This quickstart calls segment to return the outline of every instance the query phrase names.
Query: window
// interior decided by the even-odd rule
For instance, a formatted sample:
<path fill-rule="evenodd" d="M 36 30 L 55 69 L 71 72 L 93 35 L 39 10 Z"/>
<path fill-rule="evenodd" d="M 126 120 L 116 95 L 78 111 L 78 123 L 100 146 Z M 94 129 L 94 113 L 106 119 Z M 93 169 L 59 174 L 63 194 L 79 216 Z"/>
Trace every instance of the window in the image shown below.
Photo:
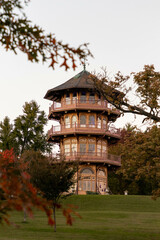
<path fill-rule="evenodd" d="M 86 187 L 86 181 L 83 181 L 83 190 L 86 191 L 87 190 Z"/>
<path fill-rule="evenodd" d="M 95 116 L 94 115 L 90 115 L 89 118 L 89 127 L 95 127 Z"/>
<path fill-rule="evenodd" d="M 72 127 L 76 127 L 77 123 L 77 119 L 76 115 L 73 115 L 72 118 Z"/>
<path fill-rule="evenodd" d="M 103 129 L 106 129 L 107 123 L 106 118 L 103 118 Z"/>
<path fill-rule="evenodd" d="M 71 104 L 70 98 L 70 94 L 68 92 L 66 95 L 66 103 L 67 105 Z"/>
<path fill-rule="evenodd" d="M 95 180 L 93 180 L 92 182 L 91 177 L 90 175 L 95 176 L 93 175 L 94 173 L 92 169 L 87 167 L 88 168 L 83 168 L 80 173 L 84 175 L 83 176 L 82 179 L 84 179 L 80 181 L 81 183 L 79 184 L 80 190 L 87 191 L 95 191 Z"/>
<path fill-rule="evenodd" d="M 80 143 L 80 155 L 85 155 L 86 151 L 86 143 Z"/>
<path fill-rule="evenodd" d="M 94 173 L 91 168 L 85 168 L 81 170 L 81 174 L 94 174 Z"/>
<path fill-rule="evenodd" d="M 86 115 L 80 115 L 80 126 L 82 127 L 86 127 Z"/>
<path fill-rule="evenodd" d="M 79 190 L 82 190 L 82 181 L 79 181 Z"/>
<path fill-rule="evenodd" d="M 70 128 L 70 119 L 67 115 L 65 118 L 65 128 Z"/>
<path fill-rule="evenodd" d="M 106 176 L 105 172 L 101 169 L 98 170 L 98 175 L 101 176 L 105 177 Z"/>
<path fill-rule="evenodd" d="M 106 142 L 104 146 L 104 143 L 102 143 L 102 152 L 103 156 L 106 156 L 107 151 Z"/>
<path fill-rule="evenodd" d="M 86 103 L 86 92 L 81 92 L 80 101 L 82 103 Z"/>
<path fill-rule="evenodd" d="M 87 191 L 91 191 L 91 181 L 86 181 L 87 189 Z"/>
<path fill-rule="evenodd" d="M 98 117 L 97 122 L 97 127 L 100 128 L 101 128 L 101 117 Z"/>
<path fill-rule="evenodd" d="M 71 145 L 71 149 L 72 155 L 76 155 L 77 151 L 77 143 L 74 143 L 74 141 Z"/>
<path fill-rule="evenodd" d="M 99 96 L 98 94 L 98 104 L 101 105 L 102 105 L 101 98 L 100 94 Z"/>
<path fill-rule="evenodd" d="M 65 143 L 64 146 L 64 152 L 67 157 L 70 153 L 70 144 L 69 143 Z"/>
<path fill-rule="evenodd" d="M 101 141 L 98 141 L 97 146 L 97 155 L 100 156 L 101 156 L 102 146 L 101 145 Z"/>
<path fill-rule="evenodd" d="M 89 143 L 88 148 L 89 155 L 94 155 L 95 153 L 95 144 L 90 144 Z"/>
<path fill-rule="evenodd" d="M 95 191 L 95 183 L 96 182 L 92 181 L 92 191 Z"/>
<path fill-rule="evenodd" d="M 89 98 L 89 103 L 94 104 L 95 102 L 95 97 L 94 93 L 90 93 Z"/>
<path fill-rule="evenodd" d="M 78 93 L 74 92 L 73 93 L 72 103 L 75 104 L 77 100 L 77 94 Z"/>

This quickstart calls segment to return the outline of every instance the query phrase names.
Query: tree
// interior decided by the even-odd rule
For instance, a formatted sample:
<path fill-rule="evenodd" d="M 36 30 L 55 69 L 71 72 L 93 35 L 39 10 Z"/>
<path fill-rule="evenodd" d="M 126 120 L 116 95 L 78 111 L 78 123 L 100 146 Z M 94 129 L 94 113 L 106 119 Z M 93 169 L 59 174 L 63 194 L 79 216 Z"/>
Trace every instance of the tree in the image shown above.
<path fill-rule="evenodd" d="M 36 207 L 46 212 L 48 219 L 48 223 L 51 225 L 55 224 L 52 218 L 51 211 L 48 206 L 47 202 L 39 196 L 38 196 L 36 188 L 32 185 L 30 181 L 30 177 L 26 170 L 27 170 L 27 164 L 24 164 L 21 160 L 16 158 L 13 152 L 13 149 L 10 150 L 7 150 L 3 152 L 0 152 L 0 224 L 4 221 L 8 224 L 10 223 L 8 217 L 9 219 L 8 213 L 12 210 L 23 211 L 24 205 L 28 214 L 31 215 L 33 214 L 32 207 Z"/>
<path fill-rule="evenodd" d="M 32 149 L 36 151 L 46 152 L 50 152 L 51 150 L 51 145 L 47 142 L 47 138 L 45 134 L 44 133 L 44 127 L 47 122 L 47 118 L 44 112 L 45 111 L 40 111 L 38 104 L 34 101 L 30 101 L 32 102 L 26 102 L 23 107 L 23 115 L 21 115 L 14 120 L 14 128 L 13 132 L 14 138 L 14 146 L 13 146 L 17 154 L 20 155 L 26 150 Z"/>
<path fill-rule="evenodd" d="M 25 206 L 26 213 L 31 216 L 33 215 L 32 209 L 36 207 L 37 208 L 45 212 L 48 219 L 48 224 L 54 226 L 55 222 L 52 217 L 52 211 L 50 206 L 50 202 L 48 201 L 39 194 L 39 190 L 36 189 L 31 182 L 31 177 L 28 171 L 29 165 L 29 161 L 25 161 L 21 158 L 17 159 L 17 158 L 14 154 L 13 149 L 9 150 L 2 152 L 0 152 L 0 224 L 4 221 L 8 224 L 10 224 L 8 212 L 14 210 L 19 211 L 23 211 Z M 71 225 L 73 220 L 71 214 L 73 213 L 79 215 L 70 207 L 64 207 L 60 204 L 55 203 L 55 207 L 61 210 L 66 219 L 67 223 Z M 33 153 L 36 155 L 32 155 L 33 158 L 38 155 L 38 157 L 41 156 L 41 160 L 44 159 L 40 153 Z"/>
<path fill-rule="evenodd" d="M 159 185 L 160 179 L 160 170 L 159 166 L 160 158 L 160 128 L 156 126 L 151 127 L 153 128 L 149 128 L 144 132 L 140 131 L 135 128 L 130 128 L 130 130 L 126 129 L 122 130 L 123 132 L 123 140 L 116 146 L 109 150 L 112 152 L 118 150 L 121 155 L 122 161 L 122 166 L 117 172 L 117 178 L 122 187 L 123 191 L 127 189 L 130 194 L 140 194 L 149 195 L 158 191 L 160 187 Z M 124 135 L 124 130 L 126 132 Z"/>
<path fill-rule="evenodd" d="M 31 177 L 31 181 L 36 188 L 40 190 L 41 195 L 49 202 L 53 210 L 54 222 L 55 222 L 54 227 L 54 231 L 56 231 L 56 214 L 55 209 L 58 208 L 62 208 L 62 205 L 60 203 L 60 199 L 63 195 L 63 193 L 66 198 L 71 187 L 74 183 L 75 182 L 74 177 L 76 170 L 76 165 L 72 163 L 73 164 L 70 164 L 64 161 L 64 159 L 54 159 L 43 155 L 39 152 L 30 151 L 26 151 L 23 155 L 23 159 L 24 161 L 29 163 L 29 173 Z M 67 223 L 70 224 L 72 223 L 72 219 L 70 213 L 76 213 L 71 208 L 67 209 L 63 209 L 63 213 L 67 218 Z"/>
<path fill-rule="evenodd" d="M 143 71 L 136 73 L 131 73 L 130 76 L 123 76 L 120 71 L 114 76 L 113 81 L 107 74 L 107 72 L 104 68 L 104 74 L 100 74 L 97 76 L 93 76 L 92 79 L 94 80 L 96 89 L 106 100 L 124 113 L 131 113 L 144 116 L 144 120 L 153 120 L 155 123 L 160 122 L 160 87 L 159 89 L 160 83 L 160 72 L 156 72 L 153 65 L 145 65 Z M 133 95 L 134 102 L 132 104 L 131 92 Z M 135 98 L 137 103 L 135 105 Z M 133 83 L 133 85 L 130 84 Z"/>
<path fill-rule="evenodd" d="M 7 117 L 5 117 L 3 122 L 0 122 L 0 149 L 3 151 L 7 149 L 11 149 L 13 146 L 13 126 L 10 122 L 10 119 Z"/>
<path fill-rule="evenodd" d="M 76 68 L 75 60 L 79 60 L 81 63 L 88 56 L 92 56 L 92 55 L 88 48 L 88 44 L 82 44 L 77 48 L 71 47 L 67 44 L 62 43 L 62 41 L 57 41 L 55 35 L 51 33 L 46 35 L 44 31 L 41 27 L 32 24 L 30 20 L 27 17 L 24 12 L 24 8 L 31 0 L 0 0 L 0 41 L 1 45 L 5 47 L 6 50 L 10 50 L 17 54 L 17 50 L 19 50 L 27 55 L 29 61 L 38 62 L 42 59 L 42 62 L 50 61 L 50 67 L 54 68 L 57 63 L 60 67 L 64 66 L 66 71 L 70 67 L 74 69 Z"/>
<path fill-rule="evenodd" d="M 23 107 L 23 114 L 18 117 L 14 120 L 14 125 L 11 124 L 9 118 L 5 117 L 4 121 L 0 123 L 0 149 L 4 151 L 4 150 L 14 148 L 15 153 L 20 157 L 24 150 L 32 149 L 36 151 L 46 152 L 50 152 L 51 150 L 51 144 L 47 142 L 47 137 L 45 133 L 44 132 L 44 127 L 48 121 L 44 111 L 41 111 L 40 108 L 36 102 L 32 100 L 30 103 L 26 102 Z"/>

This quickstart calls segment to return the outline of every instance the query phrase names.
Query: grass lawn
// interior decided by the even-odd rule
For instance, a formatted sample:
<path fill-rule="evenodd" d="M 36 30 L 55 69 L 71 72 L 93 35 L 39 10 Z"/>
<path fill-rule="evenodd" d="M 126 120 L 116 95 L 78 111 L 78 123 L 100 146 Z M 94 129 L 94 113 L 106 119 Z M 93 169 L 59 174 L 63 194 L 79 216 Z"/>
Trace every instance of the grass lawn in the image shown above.
<path fill-rule="evenodd" d="M 69 203 L 79 206 L 78 212 L 82 217 L 82 219 L 76 218 L 72 226 L 66 226 L 64 217 L 57 211 L 57 232 L 53 233 L 53 228 L 47 225 L 47 220 L 45 214 L 39 211 L 35 211 L 33 219 L 28 219 L 28 223 L 22 223 L 23 215 L 24 214 L 15 212 L 13 213 L 11 218 L 19 227 L 11 226 L 5 226 L 7 225 L 0 226 L 0 240 L 49 240 L 53 239 L 58 240 L 58 239 L 77 240 L 81 239 L 86 240 L 134 240 L 160 240 L 160 199 L 153 201 L 150 197 L 142 196 L 126 196 L 114 195 L 108 196 L 89 195 L 85 196 L 73 196 L 65 200 L 65 204 Z"/>

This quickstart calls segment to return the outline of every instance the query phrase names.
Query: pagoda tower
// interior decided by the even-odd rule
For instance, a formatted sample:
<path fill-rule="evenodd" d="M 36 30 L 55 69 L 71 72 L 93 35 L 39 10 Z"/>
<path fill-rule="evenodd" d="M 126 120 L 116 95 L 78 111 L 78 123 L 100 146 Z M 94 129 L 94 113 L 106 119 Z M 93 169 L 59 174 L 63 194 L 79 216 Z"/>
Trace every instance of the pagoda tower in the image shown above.
<path fill-rule="evenodd" d="M 52 126 L 48 133 L 48 141 L 59 144 L 61 154 L 65 156 L 65 161 L 79 161 L 79 166 L 76 175 L 76 183 L 72 190 L 73 191 L 78 194 L 85 194 L 88 192 L 96 192 L 100 194 L 106 194 L 108 187 L 108 171 L 113 168 L 120 167 L 121 165 L 121 160 L 119 156 L 108 154 L 108 146 L 117 142 L 120 138 L 120 133 L 117 129 L 109 127 L 110 123 L 114 122 L 120 115 L 120 112 L 104 100 L 96 91 L 91 75 L 88 71 L 84 70 L 64 83 L 52 89 L 48 90 L 44 98 L 52 101 L 52 105 L 49 109 L 49 119 L 58 121 L 58 126 Z"/>

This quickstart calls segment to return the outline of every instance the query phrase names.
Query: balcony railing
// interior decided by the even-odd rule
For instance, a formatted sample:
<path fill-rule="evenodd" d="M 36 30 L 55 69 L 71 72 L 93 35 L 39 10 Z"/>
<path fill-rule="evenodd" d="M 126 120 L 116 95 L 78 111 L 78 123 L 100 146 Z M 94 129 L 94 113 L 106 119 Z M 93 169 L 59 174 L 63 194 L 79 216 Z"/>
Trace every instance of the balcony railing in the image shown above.
<path fill-rule="evenodd" d="M 89 163 L 96 162 L 107 163 L 113 165 L 121 166 L 121 157 L 116 155 L 109 154 L 100 152 L 68 152 L 63 155 L 63 157 L 62 158 L 60 154 L 52 155 L 58 160 L 65 159 L 67 161 L 75 161 L 77 160 L 81 162 L 91 162 Z"/>
<path fill-rule="evenodd" d="M 59 102 L 53 102 L 49 109 L 49 114 L 53 113 L 51 112 L 61 111 L 69 109 L 93 109 L 91 110 L 95 109 L 97 110 L 100 109 L 105 110 L 116 111 L 117 114 L 119 114 L 119 111 L 112 105 L 108 103 L 104 100 L 105 101 L 99 100 L 90 100 L 80 99 L 74 98 L 76 99 L 72 99 L 72 102 L 70 99 Z"/>
<path fill-rule="evenodd" d="M 53 126 L 51 128 L 48 132 L 48 136 L 60 135 L 67 134 L 78 133 L 95 134 L 99 135 L 97 134 L 112 136 L 118 138 L 120 138 L 120 129 L 116 129 L 115 127 L 106 127 L 106 125 L 94 124 L 82 124 L 76 123 L 74 124 L 73 124 Z"/>

